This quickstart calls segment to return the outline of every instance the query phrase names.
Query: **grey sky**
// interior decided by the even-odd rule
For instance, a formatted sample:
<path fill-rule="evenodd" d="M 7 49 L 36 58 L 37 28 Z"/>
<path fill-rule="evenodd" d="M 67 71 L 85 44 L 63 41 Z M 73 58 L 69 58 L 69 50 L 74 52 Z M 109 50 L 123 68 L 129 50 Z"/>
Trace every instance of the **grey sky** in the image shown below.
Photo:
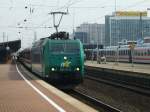
<path fill-rule="evenodd" d="M 47 36 L 55 31 L 54 28 L 50 29 L 44 28 L 36 28 L 38 27 L 53 26 L 53 23 L 52 16 L 48 14 L 49 12 L 54 11 L 65 11 L 68 9 L 65 7 L 70 7 L 68 8 L 69 12 L 69 15 L 64 16 L 61 24 L 59 30 L 63 30 L 67 31 L 72 32 L 72 29 L 83 23 L 87 22 L 92 23 L 104 23 L 104 16 L 107 14 L 111 14 L 115 9 L 115 0 L 1 0 L 0 3 L 0 42 L 2 42 L 2 32 L 7 32 L 5 33 L 9 36 L 9 40 L 13 40 L 17 39 L 21 37 L 23 40 L 23 47 L 25 47 L 29 44 L 30 46 L 32 42 L 34 37 L 34 30 L 35 32 L 36 30 L 38 39 Z M 150 5 L 150 0 L 116 0 L 116 9 L 119 10 L 126 10 L 145 11 Z M 27 27 L 31 27 L 32 28 L 21 29 L 17 28 L 15 28 L 19 26 Z M 28 20 L 26 21 L 28 22 L 24 22 L 24 19 Z M 31 14 L 30 11 L 34 11 Z M 20 34 L 17 32 L 21 32 Z M 27 6 L 27 8 L 24 7 Z"/>

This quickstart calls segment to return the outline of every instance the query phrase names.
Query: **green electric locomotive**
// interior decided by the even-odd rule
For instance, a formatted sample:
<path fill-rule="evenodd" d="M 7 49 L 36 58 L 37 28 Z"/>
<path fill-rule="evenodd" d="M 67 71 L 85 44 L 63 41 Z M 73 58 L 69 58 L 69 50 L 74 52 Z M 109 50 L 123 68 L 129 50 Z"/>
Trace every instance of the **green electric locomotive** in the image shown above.
<path fill-rule="evenodd" d="M 83 46 L 80 40 L 75 39 L 59 38 L 54 38 L 51 36 L 52 38 L 48 38 L 42 39 L 34 43 L 32 47 L 29 49 L 24 50 L 21 54 L 22 54 L 20 58 L 21 58 L 22 62 L 30 68 L 30 69 L 41 77 L 47 79 L 51 82 L 54 83 L 58 83 L 69 87 L 74 86 L 81 83 L 83 81 L 84 73 L 84 55 Z M 57 37 L 59 35 L 55 36 Z"/>

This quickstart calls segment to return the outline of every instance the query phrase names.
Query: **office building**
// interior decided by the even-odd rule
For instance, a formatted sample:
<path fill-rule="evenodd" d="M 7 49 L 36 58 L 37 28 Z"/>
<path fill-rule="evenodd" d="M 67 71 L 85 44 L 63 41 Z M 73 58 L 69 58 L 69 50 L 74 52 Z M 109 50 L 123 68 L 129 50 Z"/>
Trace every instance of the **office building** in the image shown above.
<path fill-rule="evenodd" d="M 81 39 L 84 40 L 84 43 L 89 44 L 97 44 L 101 45 L 100 44 L 102 45 L 104 43 L 105 27 L 104 29 L 105 25 L 103 24 L 99 24 L 95 23 L 93 24 L 86 23 L 82 24 L 78 27 L 76 28 L 75 35 L 76 38 L 81 38 L 81 37 L 86 39 Z"/>
<path fill-rule="evenodd" d="M 112 15 L 109 15 L 105 16 L 105 45 L 108 46 L 114 46 L 118 45 L 119 42 L 132 41 L 134 41 L 143 40 L 145 36 L 146 37 L 150 36 L 150 17 L 147 17 L 147 12 L 143 12 L 127 11 L 121 12 L 123 11 L 118 11 Z"/>

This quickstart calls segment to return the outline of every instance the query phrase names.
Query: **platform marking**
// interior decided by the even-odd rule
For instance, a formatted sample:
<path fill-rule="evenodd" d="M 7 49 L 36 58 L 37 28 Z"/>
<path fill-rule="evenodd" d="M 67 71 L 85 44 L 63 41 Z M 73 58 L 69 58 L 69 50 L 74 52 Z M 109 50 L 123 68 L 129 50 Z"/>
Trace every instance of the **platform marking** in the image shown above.
<path fill-rule="evenodd" d="M 26 83 L 30 86 L 39 94 L 47 101 L 48 101 L 48 103 L 52 105 L 60 112 L 66 112 L 63 108 L 58 105 L 52 100 L 47 97 L 47 96 L 34 86 L 31 82 L 27 80 L 19 70 L 17 65 L 16 63 L 16 67 L 17 71 L 21 77 L 25 80 Z"/>

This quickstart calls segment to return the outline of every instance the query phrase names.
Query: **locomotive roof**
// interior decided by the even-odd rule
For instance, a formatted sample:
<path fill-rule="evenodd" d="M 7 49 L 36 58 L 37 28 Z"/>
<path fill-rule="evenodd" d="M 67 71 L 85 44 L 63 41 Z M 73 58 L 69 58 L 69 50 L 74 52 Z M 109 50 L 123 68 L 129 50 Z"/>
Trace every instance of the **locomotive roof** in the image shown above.
<path fill-rule="evenodd" d="M 77 39 L 76 40 L 72 39 L 62 40 L 56 40 L 52 39 L 54 40 L 47 38 L 43 39 L 40 39 L 42 40 L 36 41 L 37 42 L 33 43 L 33 47 L 40 46 L 41 46 L 45 43 L 49 41 L 51 43 L 67 43 L 65 42 L 69 43 L 71 42 L 72 43 L 79 43 L 81 41 Z"/>
<path fill-rule="evenodd" d="M 33 42 L 33 46 L 41 46 L 46 39 L 47 41 L 46 37 L 45 39 L 41 39 L 39 40 L 34 43 Z"/>

